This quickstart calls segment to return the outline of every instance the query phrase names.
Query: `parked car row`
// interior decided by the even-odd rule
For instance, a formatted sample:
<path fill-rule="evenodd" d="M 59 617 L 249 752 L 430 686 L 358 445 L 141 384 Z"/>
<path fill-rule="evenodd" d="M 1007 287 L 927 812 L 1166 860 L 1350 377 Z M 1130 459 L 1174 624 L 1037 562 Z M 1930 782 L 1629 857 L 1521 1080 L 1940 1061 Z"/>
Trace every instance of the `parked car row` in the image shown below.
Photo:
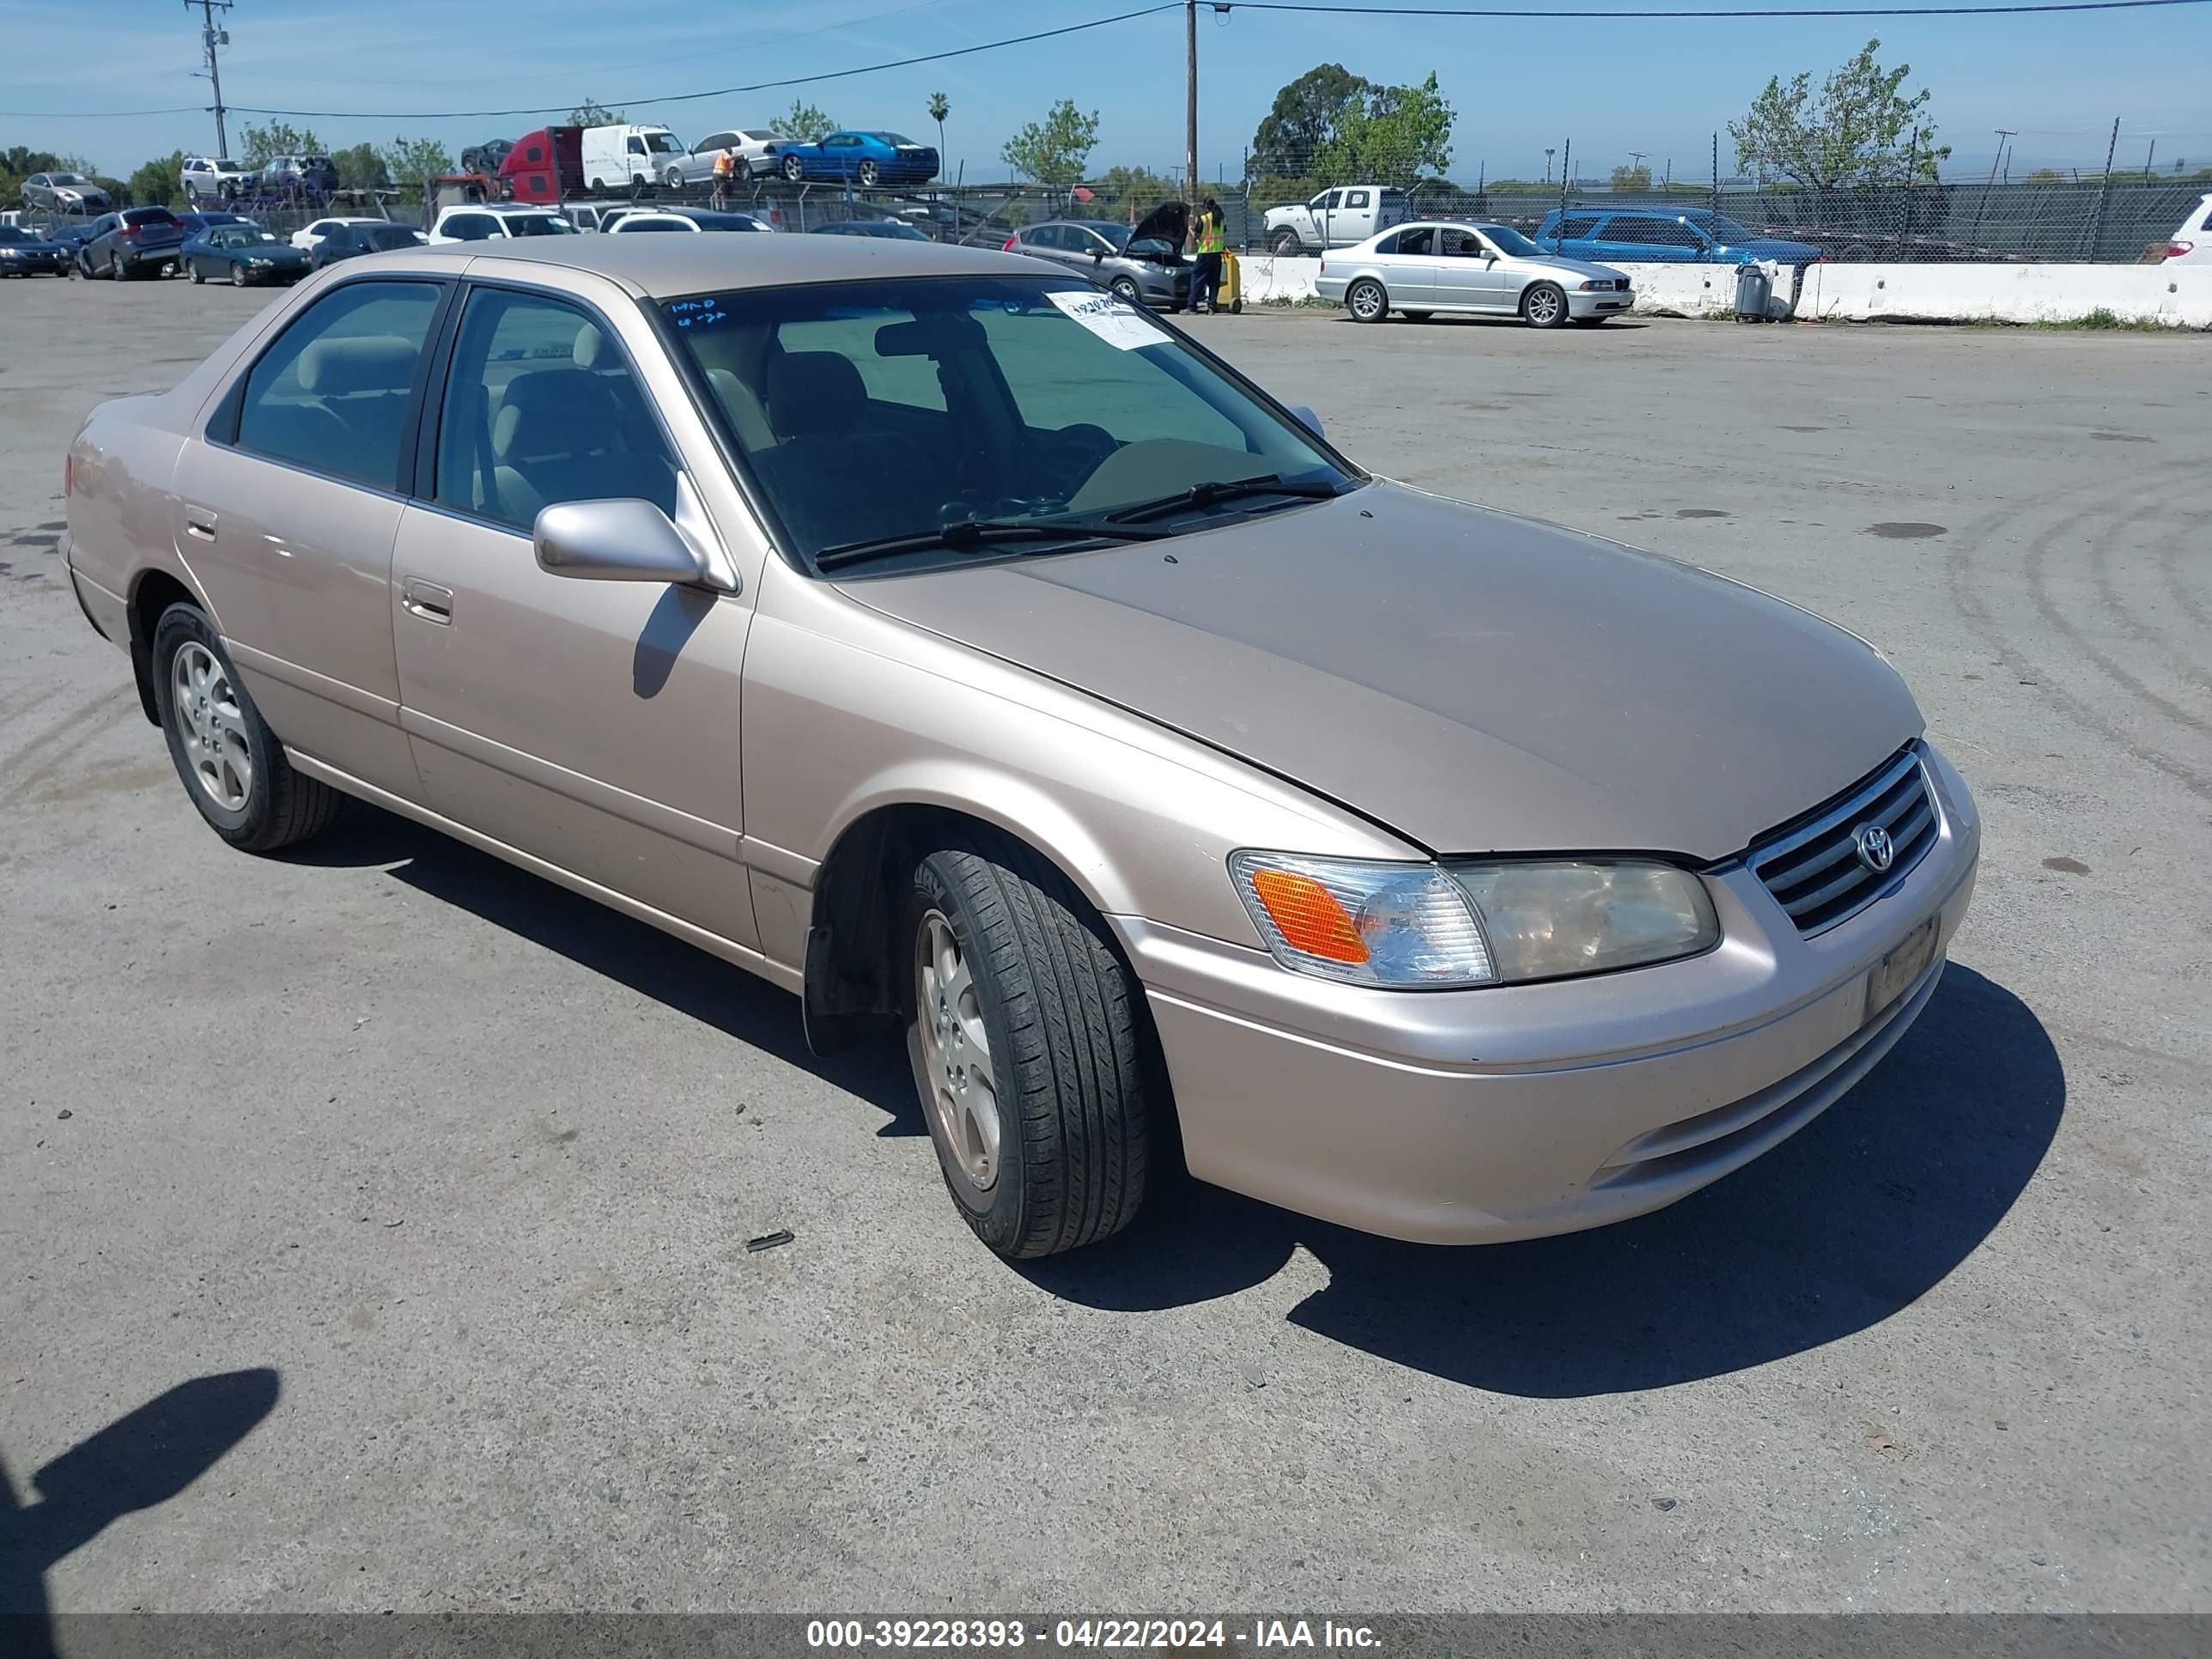
<path fill-rule="evenodd" d="M 48 274 L 119 280 L 183 273 L 193 282 L 227 281 L 241 287 L 258 283 L 287 283 L 337 260 L 399 247 L 420 246 L 428 240 L 421 230 L 380 219 L 339 217 L 320 219 L 283 239 L 246 215 L 220 210 L 177 213 L 164 206 L 124 210 L 65 228 L 46 240 L 15 227 L 0 226 L 0 274 Z"/>

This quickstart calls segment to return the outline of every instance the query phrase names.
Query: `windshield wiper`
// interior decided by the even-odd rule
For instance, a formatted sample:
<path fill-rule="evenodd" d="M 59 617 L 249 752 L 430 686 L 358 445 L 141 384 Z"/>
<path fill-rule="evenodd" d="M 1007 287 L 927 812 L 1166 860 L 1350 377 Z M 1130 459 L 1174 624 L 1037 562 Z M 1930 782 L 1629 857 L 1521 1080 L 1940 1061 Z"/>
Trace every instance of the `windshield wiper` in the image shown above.
<path fill-rule="evenodd" d="M 1001 520 L 960 519 L 934 529 L 848 543 L 823 550 L 814 556 L 817 569 L 826 571 L 902 553 L 944 548 L 963 552 L 996 544 L 1020 541 L 1146 541 L 1161 538 L 1173 532 L 1119 524 L 1084 521 Z"/>
<path fill-rule="evenodd" d="M 1133 523 L 1246 497 L 1279 495 L 1312 499 L 1332 499 L 1343 492 L 1338 484 L 1319 481 L 1286 480 L 1274 474 L 1240 479 L 1204 482 L 1173 494 L 1117 510 L 1106 515 L 1109 520 L 1121 523 Z"/>

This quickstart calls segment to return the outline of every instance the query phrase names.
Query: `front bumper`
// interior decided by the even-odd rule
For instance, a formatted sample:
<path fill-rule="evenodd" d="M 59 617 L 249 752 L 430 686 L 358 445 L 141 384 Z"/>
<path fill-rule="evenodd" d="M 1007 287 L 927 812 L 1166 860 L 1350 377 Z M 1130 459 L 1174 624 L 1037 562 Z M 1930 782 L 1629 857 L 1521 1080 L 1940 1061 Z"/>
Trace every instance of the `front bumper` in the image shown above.
<path fill-rule="evenodd" d="M 1309 1214 L 1388 1237 L 1439 1244 L 1496 1242 L 1576 1231 L 1627 1218 L 1676 1201 L 1770 1150 L 1850 1091 L 1934 1000 L 1948 945 L 1971 903 L 1980 830 L 1963 781 L 1932 750 L 1928 763 L 1943 819 L 1937 842 L 1896 889 L 1854 917 L 1809 939 L 1800 936 L 1769 893 L 1739 864 L 1708 876 L 1724 937 L 1716 950 L 1689 961 L 1558 983 L 1431 993 L 1362 990 L 1285 971 L 1263 952 L 1127 917 L 1115 923 L 1147 996 L 1170 1076 L 1188 1168 L 1200 1178 Z M 1887 1007 L 1868 1015 L 1868 982 L 1875 966 L 1929 917 L 1938 918 L 1930 964 Z"/>
<path fill-rule="evenodd" d="M 1593 317 L 1624 314 L 1632 308 L 1634 299 L 1633 289 L 1625 290 L 1587 292 L 1571 289 L 1568 292 L 1569 315 L 1573 319 L 1583 319 Z"/>

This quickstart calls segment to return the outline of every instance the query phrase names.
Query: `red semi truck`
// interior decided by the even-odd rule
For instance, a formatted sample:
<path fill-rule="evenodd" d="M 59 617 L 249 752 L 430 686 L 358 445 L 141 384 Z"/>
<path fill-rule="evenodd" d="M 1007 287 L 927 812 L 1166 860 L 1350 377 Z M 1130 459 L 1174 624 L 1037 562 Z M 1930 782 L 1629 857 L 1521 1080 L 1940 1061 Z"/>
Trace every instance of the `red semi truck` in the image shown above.
<path fill-rule="evenodd" d="M 581 150 L 582 127 L 553 126 L 532 131 L 518 139 L 500 167 L 503 191 L 515 201 L 553 205 L 583 191 Z"/>

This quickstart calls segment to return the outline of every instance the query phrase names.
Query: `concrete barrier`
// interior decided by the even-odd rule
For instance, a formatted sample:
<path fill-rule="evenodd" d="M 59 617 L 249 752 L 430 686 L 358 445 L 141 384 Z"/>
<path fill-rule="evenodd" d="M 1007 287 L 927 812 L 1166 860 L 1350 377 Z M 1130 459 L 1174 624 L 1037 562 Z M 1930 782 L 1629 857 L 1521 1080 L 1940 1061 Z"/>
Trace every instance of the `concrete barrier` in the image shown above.
<path fill-rule="evenodd" d="M 2212 265 L 1972 264 L 1824 264 L 1767 269 L 1774 280 L 1772 314 L 1778 320 L 2066 322 L 2102 309 L 2124 322 L 2148 322 L 2179 327 L 2212 328 Z M 1635 280 L 1637 313 L 1680 316 L 1730 315 L 1735 307 L 1735 268 L 1715 264 L 1638 263 L 1616 265 Z M 1244 296 L 1250 305 L 1313 299 L 1320 261 L 1316 258 L 1255 255 L 1241 259 Z"/>

